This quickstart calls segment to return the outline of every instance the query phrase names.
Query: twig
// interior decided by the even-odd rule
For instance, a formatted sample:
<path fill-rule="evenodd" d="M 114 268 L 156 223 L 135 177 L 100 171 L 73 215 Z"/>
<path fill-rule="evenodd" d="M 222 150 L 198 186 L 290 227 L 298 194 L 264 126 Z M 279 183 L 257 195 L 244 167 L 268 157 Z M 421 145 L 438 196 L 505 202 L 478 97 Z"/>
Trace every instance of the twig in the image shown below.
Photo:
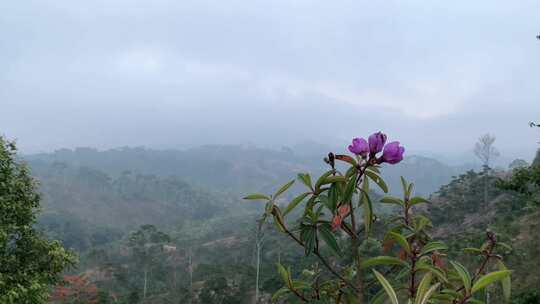
<path fill-rule="evenodd" d="M 347 285 L 354 290 L 358 292 L 357 287 L 346 279 L 330 266 L 330 265 L 319 252 L 314 250 L 313 253 L 320 259 L 323 264 L 333 275 L 337 277 L 341 280 Z M 286 233 L 301 246 L 305 247 L 303 242 L 291 232 L 283 226 L 285 233 Z"/>

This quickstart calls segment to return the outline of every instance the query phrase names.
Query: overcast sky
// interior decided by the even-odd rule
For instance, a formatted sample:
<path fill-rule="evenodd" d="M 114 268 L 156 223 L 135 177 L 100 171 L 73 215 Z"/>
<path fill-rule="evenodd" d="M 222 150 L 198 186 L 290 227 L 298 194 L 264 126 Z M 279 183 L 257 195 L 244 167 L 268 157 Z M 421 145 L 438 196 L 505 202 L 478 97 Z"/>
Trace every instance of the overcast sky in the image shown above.
<path fill-rule="evenodd" d="M 407 1 L 221 0 L 151 0 L 34 1 L 0 1 L 0 134 L 16 139 L 24 152 L 50 151 L 62 147 L 88 146 L 106 148 L 129 145 L 162 148 L 184 147 L 212 143 L 248 143 L 264 146 L 280 147 L 309 140 L 334 144 L 378 130 L 386 131 L 392 139 L 399 139 L 412 151 L 458 154 L 469 150 L 480 134 L 489 132 L 497 136 L 497 146 L 505 156 L 531 158 L 540 138 L 540 132 L 526 126 L 529 121 L 540 121 L 540 41 L 534 38 L 540 30 L 540 1 Z"/>

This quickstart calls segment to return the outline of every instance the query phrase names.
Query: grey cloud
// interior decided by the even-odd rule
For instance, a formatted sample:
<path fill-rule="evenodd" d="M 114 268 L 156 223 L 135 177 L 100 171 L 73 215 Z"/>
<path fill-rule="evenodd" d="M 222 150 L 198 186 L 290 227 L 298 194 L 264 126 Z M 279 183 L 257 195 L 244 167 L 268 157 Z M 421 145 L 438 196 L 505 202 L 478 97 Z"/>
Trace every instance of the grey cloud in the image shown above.
<path fill-rule="evenodd" d="M 54 1 L 4 1 L 0 5 L 0 102 L 2 109 L 0 132 L 18 139 L 24 150 L 33 151 L 85 145 L 103 148 L 127 145 L 143 145 L 159 147 L 179 147 L 210 143 L 251 143 L 267 146 L 279 146 L 309 140 L 343 142 L 351 136 L 383 129 L 415 150 L 427 150 L 444 153 L 467 151 L 481 133 L 489 131 L 498 136 L 500 149 L 511 156 L 528 157 L 536 147 L 537 134 L 525 125 L 540 115 L 538 75 L 540 68 L 540 43 L 533 38 L 540 27 L 536 13 L 540 7 L 536 1 L 457 1 L 453 2 L 389 1 L 378 3 L 367 1 L 171 1 L 77 1 L 58 0 Z"/>

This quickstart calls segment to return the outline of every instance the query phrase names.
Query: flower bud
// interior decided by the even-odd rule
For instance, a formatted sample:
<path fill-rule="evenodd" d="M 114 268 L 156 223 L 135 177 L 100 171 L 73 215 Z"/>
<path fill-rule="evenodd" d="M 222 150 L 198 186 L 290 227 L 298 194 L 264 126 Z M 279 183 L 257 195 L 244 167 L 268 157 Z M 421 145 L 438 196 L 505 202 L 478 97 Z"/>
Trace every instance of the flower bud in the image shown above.
<path fill-rule="evenodd" d="M 396 164 L 403 160 L 403 155 L 405 150 L 403 146 L 400 146 L 400 143 L 397 141 L 387 144 L 384 148 L 382 157 L 380 158 L 380 162 L 386 162 L 392 164 Z"/>
<path fill-rule="evenodd" d="M 366 140 L 362 138 L 353 138 L 352 143 L 348 148 L 350 152 L 355 154 L 357 155 L 366 156 L 369 150 L 368 144 Z"/>
<path fill-rule="evenodd" d="M 374 154 L 378 153 L 382 151 L 387 139 L 387 138 L 385 134 L 381 132 L 377 132 L 369 136 L 368 140 L 369 142 L 369 149 L 370 153 Z"/>

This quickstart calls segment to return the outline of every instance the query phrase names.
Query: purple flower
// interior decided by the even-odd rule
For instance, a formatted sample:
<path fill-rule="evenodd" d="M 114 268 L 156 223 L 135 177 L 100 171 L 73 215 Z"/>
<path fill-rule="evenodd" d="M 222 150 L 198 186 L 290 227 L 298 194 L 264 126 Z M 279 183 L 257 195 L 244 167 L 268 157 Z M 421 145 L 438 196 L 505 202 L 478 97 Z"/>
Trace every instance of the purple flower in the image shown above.
<path fill-rule="evenodd" d="M 403 156 L 405 149 L 403 146 L 400 146 L 400 142 L 396 141 L 388 144 L 384 147 L 382 157 L 380 158 L 380 162 L 386 162 L 392 164 L 396 164 L 403 160 Z"/>
<path fill-rule="evenodd" d="M 352 140 L 352 144 L 348 146 L 349 151 L 357 155 L 361 155 L 363 156 L 367 155 L 368 151 L 369 151 L 368 144 L 366 140 L 362 138 L 355 138 Z"/>
<path fill-rule="evenodd" d="M 374 154 L 378 153 L 382 151 L 385 144 L 387 138 L 385 134 L 381 132 L 378 132 L 373 134 L 368 138 L 369 144 L 369 149 L 372 154 Z"/>

